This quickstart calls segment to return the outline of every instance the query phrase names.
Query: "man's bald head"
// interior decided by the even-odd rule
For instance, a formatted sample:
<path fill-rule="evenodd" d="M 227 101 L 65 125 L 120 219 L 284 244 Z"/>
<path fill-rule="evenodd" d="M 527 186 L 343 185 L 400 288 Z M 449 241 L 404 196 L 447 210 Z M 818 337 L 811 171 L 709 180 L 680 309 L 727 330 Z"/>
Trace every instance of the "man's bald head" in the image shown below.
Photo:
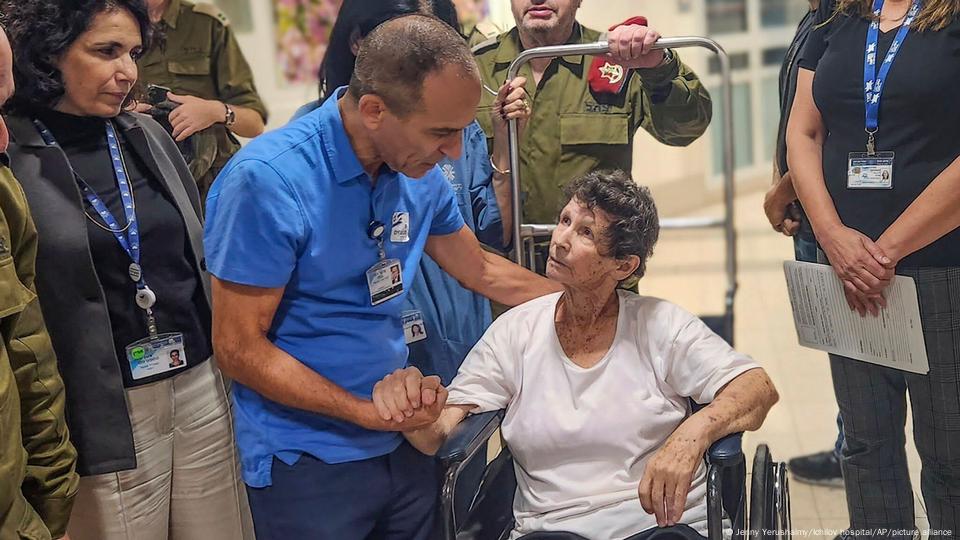
<path fill-rule="evenodd" d="M 357 100 L 366 95 L 373 94 L 380 97 L 393 114 L 402 117 L 421 108 L 424 80 L 430 75 L 438 73 L 449 67 L 462 71 L 462 76 L 479 82 L 479 72 L 470 49 L 462 36 L 447 24 L 431 16 L 415 14 L 392 19 L 374 29 L 362 42 L 349 88 L 350 94 Z"/>
<path fill-rule="evenodd" d="M 2 26 L 0 26 L 0 107 L 4 104 L 9 97 L 11 97 L 14 91 L 14 81 L 12 69 L 13 65 L 12 50 L 7 36 Z"/>
<path fill-rule="evenodd" d="M 0 26 L 0 108 L 14 94 L 13 60 L 12 50 L 6 34 L 2 26 Z M 9 141 L 9 137 L 2 116 L 0 116 L 0 153 L 5 152 Z"/>

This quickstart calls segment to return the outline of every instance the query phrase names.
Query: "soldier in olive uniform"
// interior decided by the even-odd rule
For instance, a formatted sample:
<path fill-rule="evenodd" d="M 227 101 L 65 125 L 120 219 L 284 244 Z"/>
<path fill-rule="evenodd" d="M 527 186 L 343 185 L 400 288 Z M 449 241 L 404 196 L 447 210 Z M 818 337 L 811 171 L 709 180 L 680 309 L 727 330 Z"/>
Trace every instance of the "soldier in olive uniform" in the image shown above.
<path fill-rule="evenodd" d="M 169 100 L 179 105 L 168 116 L 174 139 L 179 143 L 191 137 L 192 151 L 188 160 L 203 199 L 219 171 L 240 147 L 234 135 L 251 138 L 263 132 L 268 113 L 255 87 L 252 72 L 241 51 L 225 15 L 213 5 L 182 0 L 147 0 L 151 21 L 160 26 L 158 41 L 138 62 L 141 85 L 156 85 L 170 88 Z"/>
<path fill-rule="evenodd" d="M 711 119 L 712 107 L 710 96 L 695 74 L 671 51 L 652 50 L 651 46 L 660 36 L 656 31 L 647 27 L 645 18 L 636 17 L 610 31 L 611 56 L 607 57 L 572 56 L 531 61 L 519 72 L 527 81 L 526 91 L 534 101 L 532 116 L 520 144 L 524 221 L 528 223 L 554 224 L 562 199 L 562 186 L 572 179 L 596 168 L 612 168 L 632 171 L 632 142 L 636 131 L 641 127 L 662 143 L 673 146 L 686 146 L 703 134 Z M 511 0 L 517 27 L 474 48 L 484 84 L 489 88 L 499 88 L 505 80 L 510 63 L 525 49 L 540 46 L 598 42 L 601 32 L 584 27 L 574 19 L 581 0 Z M 490 116 L 494 95 L 486 92 L 480 104 L 477 117 L 488 136 L 492 136 Z M 502 170 L 508 167 L 507 163 L 493 164 Z"/>
<path fill-rule="evenodd" d="M 64 385 L 58 372 L 54 353 L 34 290 L 35 263 L 37 236 L 23 192 L 7 166 L 6 149 L 8 138 L 4 123 L 0 117 L 0 539 L 24 538 L 47 540 L 64 537 L 79 480 L 75 470 L 77 453 L 70 441 L 65 418 Z M 0 105 L 13 93 L 12 54 L 4 31 L 0 27 Z"/>
<path fill-rule="evenodd" d="M 484 18 L 484 7 L 485 2 L 482 0 L 452 0 L 457 13 L 457 17 L 461 26 L 461 31 L 467 37 L 469 46 L 474 47 L 501 33 L 500 29 L 488 19 Z"/>

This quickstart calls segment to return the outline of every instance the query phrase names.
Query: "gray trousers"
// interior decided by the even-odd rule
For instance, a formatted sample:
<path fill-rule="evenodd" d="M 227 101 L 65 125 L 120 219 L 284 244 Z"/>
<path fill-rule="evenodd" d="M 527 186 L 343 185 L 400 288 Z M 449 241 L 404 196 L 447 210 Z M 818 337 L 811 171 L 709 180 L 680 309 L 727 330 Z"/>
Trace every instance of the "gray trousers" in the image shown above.
<path fill-rule="evenodd" d="M 915 528 L 914 502 L 905 450 L 906 399 L 908 394 L 912 409 L 914 440 L 922 463 L 921 488 L 933 538 L 960 538 L 960 268 L 898 268 L 897 274 L 914 278 L 917 285 L 930 370 L 928 375 L 917 375 L 834 355 L 830 356 L 832 376 L 846 438 L 842 450 L 842 466 L 852 530 L 911 530 Z"/>
<path fill-rule="evenodd" d="M 131 470 L 85 477 L 81 479 L 68 530 L 71 540 L 244 540 L 253 538 L 253 529 L 245 492 L 239 473 L 228 395 L 220 372 L 210 360 L 172 378 L 127 390 L 128 409 L 132 423 L 138 468 Z"/>

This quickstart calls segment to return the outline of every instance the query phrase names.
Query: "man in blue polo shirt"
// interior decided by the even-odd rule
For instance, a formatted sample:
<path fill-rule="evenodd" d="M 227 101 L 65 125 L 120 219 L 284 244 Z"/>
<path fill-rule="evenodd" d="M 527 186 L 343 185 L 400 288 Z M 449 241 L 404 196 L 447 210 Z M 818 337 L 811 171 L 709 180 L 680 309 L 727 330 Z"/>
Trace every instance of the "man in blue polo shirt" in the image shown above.
<path fill-rule="evenodd" d="M 443 22 L 413 14 L 386 23 L 365 38 L 352 82 L 316 111 L 251 143 L 230 162 L 213 186 L 207 202 L 206 244 L 208 268 L 213 275 L 214 347 L 222 370 L 235 380 L 235 420 L 243 470 L 259 539 L 427 539 L 432 525 L 437 484 L 435 463 L 403 442 L 399 432 L 431 423 L 442 407 L 446 395 L 437 377 L 406 416 L 382 419 L 370 400 L 374 383 L 407 364 L 401 314 L 404 297 L 424 251 L 465 286 L 510 306 L 560 289 L 555 284 L 484 250 L 462 220 L 452 188 L 435 165 L 445 156 L 455 158 L 461 152 L 462 130 L 472 122 L 481 91 L 477 67 L 463 39 Z"/>

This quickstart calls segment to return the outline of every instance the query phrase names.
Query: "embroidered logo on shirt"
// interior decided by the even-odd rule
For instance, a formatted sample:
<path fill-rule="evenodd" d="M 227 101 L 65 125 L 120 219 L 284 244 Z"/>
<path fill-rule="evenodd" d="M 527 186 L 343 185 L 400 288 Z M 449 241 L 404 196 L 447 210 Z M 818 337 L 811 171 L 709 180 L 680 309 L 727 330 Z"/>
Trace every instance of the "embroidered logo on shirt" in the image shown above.
<path fill-rule="evenodd" d="M 392 219 L 391 242 L 398 243 L 404 243 L 409 241 L 410 218 L 408 212 L 395 212 Z"/>
<path fill-rule="evenodd" d="M 452 163 L 447 163 L 441 166 L 441 171 L 444 177 L 447 181 L 452 182 L 456 179 L 456 170 Z"/>
<path fill-rule="evenodd" d="M 0 236 L 0 255 L 6 255 L 10 253 L 10 250 L 4 237 Z"/>
<path fill-rule="evenodd" d="M 605 114 L 611 112 L 611 106 L 608 104 L 602 104 L 594 103 L 587 101 L 589 102 L 585 102 L 584 107 L 585 112 L 590 113 L 596 113 Z"/>

